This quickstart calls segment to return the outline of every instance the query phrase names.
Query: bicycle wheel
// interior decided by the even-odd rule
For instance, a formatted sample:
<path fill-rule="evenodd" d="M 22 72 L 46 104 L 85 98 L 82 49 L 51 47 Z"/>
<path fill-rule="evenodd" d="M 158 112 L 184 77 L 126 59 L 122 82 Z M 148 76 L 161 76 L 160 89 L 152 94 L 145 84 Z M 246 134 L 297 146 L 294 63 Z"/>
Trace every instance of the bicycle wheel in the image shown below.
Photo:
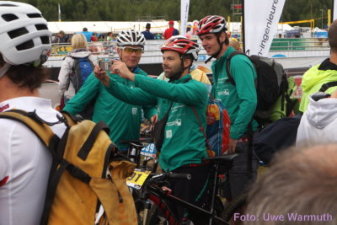
<path fill-rule="evenodd" d="M 169 225 L 169 222 L 163 217 L 159 215 L 159 209 L 157 205 L 153 204 L 152 204 L 151 208 L 148 210 L 147 215 L 144 214 L 145 223 L 143 224 L 148 225 Z"/>
<path fill-rule="evenodd" d="M 224 218 L 224 209 L 225 209 L 220 197 L 218 196 L 216 196 L 215 201 L 214 207 L 215 213 L 215 215 L 221 218 Z M 214 220 L 214 225 L 223 225 L 223 223 L 218 221 Z"/>
<path fill-rule="evenodd" d="M 237 213 L 243 213 L 244 210 L 247 202 L 247 194 L 244 194 L 242 195 L 230 202 L 225 206 L 223 214 L 223 218 L 228 222 L 235 222 L 235 224 L 240 224 L 240 221 L 233 221 L 234 214 Z"/>
<path fill-rule="evenodd" d="M 164 201 L 159 203 L 159 205 L 152 203 L 152 204 L 146 215 L 144 215 L 145 223 L 143 224 L 148 225 L 181 225 L 181 221 L 178 221 L 176 217 L 168 206 L 166 202 Z"/>

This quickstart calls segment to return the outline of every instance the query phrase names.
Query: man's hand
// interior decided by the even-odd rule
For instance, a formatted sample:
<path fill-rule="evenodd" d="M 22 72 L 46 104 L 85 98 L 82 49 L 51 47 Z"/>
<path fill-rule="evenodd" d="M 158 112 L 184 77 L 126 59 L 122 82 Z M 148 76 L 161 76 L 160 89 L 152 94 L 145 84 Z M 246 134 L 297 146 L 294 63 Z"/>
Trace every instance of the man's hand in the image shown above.
<path fill-rule="evenodd" d="M 229 144 L 228 153 L 231 154 L 235 153 L 235 151 L 238 140 L 230 138 L 229 140 Z"/>
<path fill-rule="evenodd" d="M 111 67 L 111 72 L 119 75 L 119 76 L 129 80 L 134 81 L 135 76 L 134 73 L 132 73 L 124 62 L 116 60 L 113 60 L 113 63 Z"/>
<path fill-rule="evenodd" d="M 94 69 L 94 73 L 96 77 L 96 78 L 100 80 L 104 86 L 108 87 L 110 82 L 110 78 L 106 73 L 105 71 L 101 69 L 97 64 Z"/>
<path fill-rule="evenodd" d="M 158 116 L 156 113 L 155 115 L 154 115 L 150 118 L 150 122 L 153 124 L 155 124 L 157 122 Z"/>

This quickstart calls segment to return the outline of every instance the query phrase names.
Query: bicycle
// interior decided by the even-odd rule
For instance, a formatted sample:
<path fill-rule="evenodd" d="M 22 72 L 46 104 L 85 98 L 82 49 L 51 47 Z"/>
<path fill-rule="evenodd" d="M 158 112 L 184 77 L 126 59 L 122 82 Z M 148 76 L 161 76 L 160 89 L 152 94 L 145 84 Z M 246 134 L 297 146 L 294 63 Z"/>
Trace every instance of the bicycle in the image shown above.
<path fill-rule="evenodd" d="M 130 145 L 126 153 L 126 157 L 136 164 L 136 168 L 131 176 L 127 180 L 127 184 L 132 195 L 134 200 L 138 216 L 139 224 L 143 224 L 142 213 L 144 211 L 145 205 L 142 188 L 142 186 L 149 176 L 157 171 L 157 167 L 158 163 L 157 162 L 156 151 L 152 142 L 152 138 L 143 137 L 138 140 L 123 141 L 123 143 Z"/>
<path fill-rule="evenodd" d="M 198 214 L 207 217 L 207 223 L 210 225 L 229 225 L 228 222 L 239 206 L 240 208 L 245 201 L 235 202 L 236 205 L 229 204 L 225 209 L 218 195 L 219 174 L 220 168 L 226 172 L 231 168 L 232 160 L 236 157 L 236 153 L 232 155 L 228 155 L 207 159 L 207 162 L 213 167 L 212 176 L 212 182 L 209 187 L 209 195 L 210 197 L 207 206 L 202 208 L 200 207 L 185 201 L 175 196 L 171 193 L 162 188 L 167 185 L 167 179 L 173 176 L 188 179 L 188 176 L 179 174 L 165 173 L 154 175 L 147 179 L 143 186 L 143 190 L 144 213 L 142 221 L 142 225 L 169 224 L 167 225 L 188 224 L 190 220 L 183 221 L 182 223 L 181 218 L 177 218 L 168 202 L 172 202 Z M 223 214 L 225 211 L 226 215 Z"/>
<path fill-rule="evenodd" d="M 156 170 L 156 168 L 151 168 L 148 166 L 148 162 L 152 160 L 156 161 L 155 162 L 154 166 L 156 166 L 157 159 L 156 157 L 156 153 L 155 149 L 153 149 L 154 146 L 152 142 L 152 138 L 147 137 L 143 137 L 138 140 L 124 140 L 120 142 L 123 144 L 127 144 L 129 147 L 125 154 L 126 157 L 137 165 L 136 167 L 139 168 L 149 170 Z M 151 148 L 150 150 L 148 149 Z"/>

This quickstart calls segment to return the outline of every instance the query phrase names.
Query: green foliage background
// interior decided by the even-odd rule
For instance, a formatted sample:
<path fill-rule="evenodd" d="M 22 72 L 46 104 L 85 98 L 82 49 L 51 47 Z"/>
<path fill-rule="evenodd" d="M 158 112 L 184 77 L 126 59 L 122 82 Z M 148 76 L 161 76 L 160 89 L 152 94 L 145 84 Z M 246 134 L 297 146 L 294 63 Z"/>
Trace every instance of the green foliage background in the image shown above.
<path fill-rule="evenodd" d="M 39 8 L 48 21 L 58 21 L 58 4 L 60 4 L 62 13 L 62 21 L 132 21 L 158 19 L 175 20 L 179 20 L 180 16 L 180 0 L 27 0 L 22 2 L 27 2 Z M 332 9 L 333 0 L 286 0 L 286 2 L 281 19 L 281 21 L 293 21 L 311 19 L 316 19 L 316 24 L 321 26 L 323 17 L 323 24 L 327 24 L 327 9 Z M 239 4 L 242 0 L 190 0 L 190 7 L 189 20 L 199 19 L 210 14 L 216 14 L 226 16 L 231 16 L 231 21 L 240 21 L 240 15 L 234 15 L 231 9 L 231 4 Z"/>

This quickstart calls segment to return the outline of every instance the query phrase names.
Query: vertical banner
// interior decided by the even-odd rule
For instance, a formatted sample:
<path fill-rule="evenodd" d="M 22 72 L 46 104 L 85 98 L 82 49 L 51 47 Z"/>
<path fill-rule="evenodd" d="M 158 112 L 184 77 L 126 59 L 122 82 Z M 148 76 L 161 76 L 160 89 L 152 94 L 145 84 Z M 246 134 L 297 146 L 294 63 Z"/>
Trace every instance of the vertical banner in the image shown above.
<path fill-rule="evenodd" d="M 277 30 L 277 26 L 284 6 L 285 0 L 244 0 L 244 42 L 245 52 L 250 55 L 256 55 L 267 56 L 275 33 Z"/>
<path fill-rule="evenodd" d="M 337 0 L 334 0 L 333 3 L 332 10 L 333 10 L 332 14 L 333 13 L 332 21 L 337 20 Z"/>
<path fill-rule="evenodd" d="M 186 34 L 186 30 L 188 18 L 189 12 L 189 6 L 190 0 L 181 0 L 181 11 L 180 22 L 181 20 L 180 25 L 180 33 L 181 35 L 185 35 Z"/>
<path fill-rule="evenodd" d="M 58 21 L 61 22 L 61 8 L 59 2 L 58 5 Z"/>

